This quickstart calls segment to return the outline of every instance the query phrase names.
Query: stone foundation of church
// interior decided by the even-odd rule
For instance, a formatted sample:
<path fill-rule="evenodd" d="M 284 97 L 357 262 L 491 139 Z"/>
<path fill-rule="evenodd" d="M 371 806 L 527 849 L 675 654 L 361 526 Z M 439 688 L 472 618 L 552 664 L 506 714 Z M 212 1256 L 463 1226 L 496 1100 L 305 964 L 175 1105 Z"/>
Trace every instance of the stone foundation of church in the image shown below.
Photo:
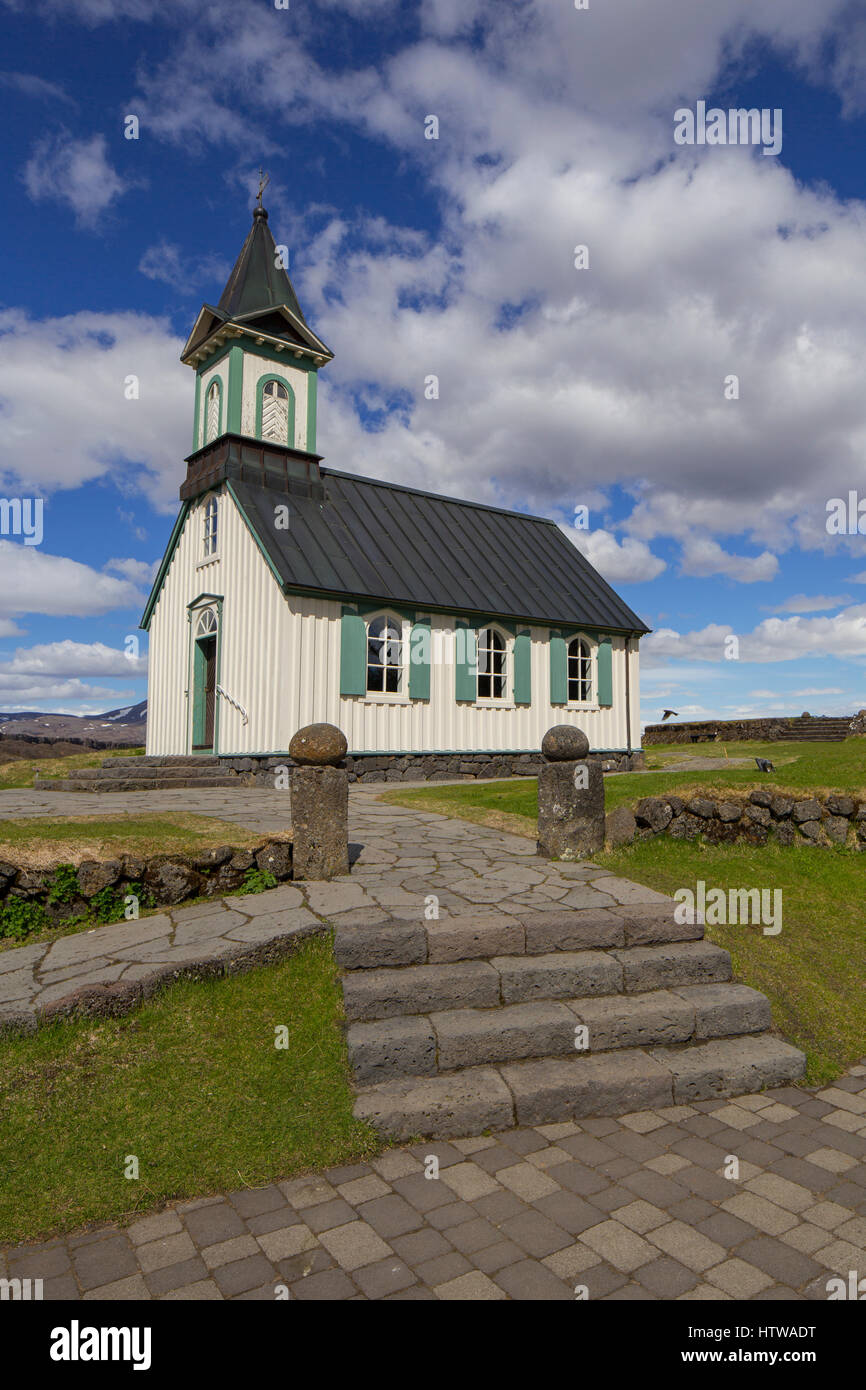
<path fill-rule="evenodd" d="M 544 762 L 541 754 L 528 752 L 488 753 L 370 754 L 349 754 L 346 759 L 350 783 L 437 781 L 504 779 L 514 776 L 535 776 Z M 294 765 L 288 756 L 220 757 L 220 769 L 252 781 L 255 785 L 272 786 L 277 769 Z M 605 773 L 642 769 L 645 764 L 642 749 L 631 752 L 601 750 L 588 754 L 588 761 L 600 762 Z"/>

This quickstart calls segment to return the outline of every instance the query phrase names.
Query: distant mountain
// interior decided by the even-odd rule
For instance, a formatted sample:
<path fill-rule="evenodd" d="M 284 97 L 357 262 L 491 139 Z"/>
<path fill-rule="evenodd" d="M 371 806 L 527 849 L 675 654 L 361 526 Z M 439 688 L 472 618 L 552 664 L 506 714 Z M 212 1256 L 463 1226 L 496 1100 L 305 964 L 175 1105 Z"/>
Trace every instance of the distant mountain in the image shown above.
<path fill-rule="evenodd" d="M 146 732 L 147 700 L 135 704 L 111 710 L 99 715 L 83 716 L 44 713 L 39 711 L 0 713 L 0 739 L 42 743 L 59 741 L 93 747 L 135 747 L 144 745 Z"/>

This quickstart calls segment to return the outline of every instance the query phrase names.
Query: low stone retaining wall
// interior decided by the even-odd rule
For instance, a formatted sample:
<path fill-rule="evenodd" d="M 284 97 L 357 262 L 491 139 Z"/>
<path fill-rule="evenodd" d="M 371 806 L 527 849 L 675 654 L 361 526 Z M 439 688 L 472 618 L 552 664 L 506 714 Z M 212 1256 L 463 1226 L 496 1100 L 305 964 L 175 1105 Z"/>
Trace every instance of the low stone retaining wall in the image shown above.
<path fill-rule="evenodd" d="M 606 837 L 609 844 L 618 845 L 663 834 L 676 838 L 691 840 L 702 836 L 710 843 L 719 844 L 740 841 L 761 846 L 772 840 L 787 845 L 795 843 L 848 845 L 857 849 L 866 850 L 866 804 L 844 794 L 829 794 L 825 798 L 796 796 L 767 789 L 758 789 L 745 796 L 705 797 L 699 796 L 686 800 L 676 796 L 643 798 L 633 809 L 621 806 L 606 816 Z"/>
<path fill-rule="evenodd" d="M 537 776 L 545 761 L 540 753 L 488 753 L 410 754 L 397 755 L 377 754 L 348 754 L 345 761 L 350 782 L 446 781 L 484 779 L 504 779 L 513 776 Z M 256 785 L 273 786 L 277 769 L 293 767 L 292 759 L 276 756 L 220 758 L 220 769 L 239 774 Z M 625 752 L 598 751 L 589 754 L 589 761 L 601 762 L 604 772 L 642 769 L 646 763 L 641 749 L 629 755 Z"/>
<path fill-rule="evenodd" d="M 267 839 L 255 847 L 240 850 L 227 846 L 202 850 L 194 854 L 159 855 L 145 858 L 129 855 L 106 861 L 85 860 L 73 870 L 68 864 L 44 869 L 23 868 L 0 860 L 0 914 L 16 900 L 42 908 L 47 926 L 58 924 L 71 918 L 93 916 L 96 920 L 116 920 L 124 916 L 124 899 L 131 895 L 138 897 L 142 907 L 172 906 L 194 897 L 219 897 L 243 888 L 251 870 L 281 882 L 292 878 L 292 842 Z"/>
<path fill-rule="evenodd" d="M 866 712 L 861 711 L 857 716 L 840 718 L 805 715 L 797 717 L 778 717 L 737 720 L 688 721 L 675 724 L 667 723 L 647 725 L 641 739 L 645 745 L 713 741 L 778 741 L 806 735 L 820 741 L 821 736 L 840 739 L 866 733 Z"/>

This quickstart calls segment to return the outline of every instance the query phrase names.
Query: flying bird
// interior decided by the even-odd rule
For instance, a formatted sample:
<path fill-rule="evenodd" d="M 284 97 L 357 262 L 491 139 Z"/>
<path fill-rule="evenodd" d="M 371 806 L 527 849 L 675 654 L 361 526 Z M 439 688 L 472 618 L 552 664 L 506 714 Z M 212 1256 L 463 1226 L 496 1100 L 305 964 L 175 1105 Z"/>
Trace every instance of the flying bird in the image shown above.
<path fill-rule="evenodd" d="M 763 773 L 775 772 L 774 764 L 769 760 L 764 758 L 756 757 L 755 760 L 758 770 Z"/>
<path fill-rule="evenodd" d="M 678 712 L 669 709 L 665 709 L 663 713 L 663 722 L 671 717 L 678 717 Z"/>

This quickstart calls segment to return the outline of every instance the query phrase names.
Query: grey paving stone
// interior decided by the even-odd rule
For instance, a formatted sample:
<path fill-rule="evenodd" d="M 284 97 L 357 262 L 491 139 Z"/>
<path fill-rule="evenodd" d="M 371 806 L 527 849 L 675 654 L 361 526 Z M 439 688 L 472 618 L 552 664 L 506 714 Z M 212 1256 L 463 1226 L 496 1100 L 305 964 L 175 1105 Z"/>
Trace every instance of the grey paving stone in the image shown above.
<path fill-rule="evenodd" d="M 246 1228 L 243 1221 L 235 1209 L 223 1200 L 215 1204 L 193 1211 L 186 1212 L 183 1219 L 188 1231 L 198 1247 L 205 1247 L 246 1233 Z"/>
<path fill-rule="evenodd" d="M 398 1256 L 391 1256 L 379 1262 L 362 1267 L 354 1272 L 354 1280 L 368 1299 L 379 1299 L 408 1287 L 416 1282 L 416 1276 Z"/>
<path fill-rule="evenodd" d="M 164 1294 L 187 1286 L 209 1278 L 209 1271 L 203 1260 L 197 1255 L 193 1257 L 146 1274 L 145 1279 L 148 1289 L 153 1297 L 159 1297 Z"/>
<path fill-rule="evenodd" d="M 358 1291 L 356 1286 L 342 1270 L 328 1270 L 297 1280 L 290 1286 L 292 1298 L 302 1301 L 344 1301 L 353 1297 Z"/>
<path fill-rule="evenodd" d="M 559 1301 L 572 1300 L 574 1296 L 573 1290 L 564 1282 L 543 1265 L 532 1259 L 525 1259 L 500 1270 L 493 1276 L 495 1281 L 511 1299 L 538 1301 Z"/>
<path fill-rule="evenodd" d="M 211 1277 L 225 1297 L 232 1297 L 268 1283 L 272 1289 L 279 1281 L 275 1271 L 264 1255 L 255 1255 L 222 1266 L 213 1271 Z"/>
<path fill-rule="evenodd" d="M 125 1235 L 114 1235 L 81 1246 L 73 1251 L 72 1259 L 76 1276 L 83 1290 L 87 1291 L 119 1280 L 128 1276 L 137 1276 L 139 1267 L 135 1252 Z"/>
<path fill-rule="evenodd" d="M 357 1208 L 357 1215 L 366 1222 L 384 1239 L 390 1241 L 396 1236 L 401 1236 L 418 1229 L 421 1224 L 422 1218 L 416 1209 L 399 1194 L 393 1193 L 364 1203 Z"/>

